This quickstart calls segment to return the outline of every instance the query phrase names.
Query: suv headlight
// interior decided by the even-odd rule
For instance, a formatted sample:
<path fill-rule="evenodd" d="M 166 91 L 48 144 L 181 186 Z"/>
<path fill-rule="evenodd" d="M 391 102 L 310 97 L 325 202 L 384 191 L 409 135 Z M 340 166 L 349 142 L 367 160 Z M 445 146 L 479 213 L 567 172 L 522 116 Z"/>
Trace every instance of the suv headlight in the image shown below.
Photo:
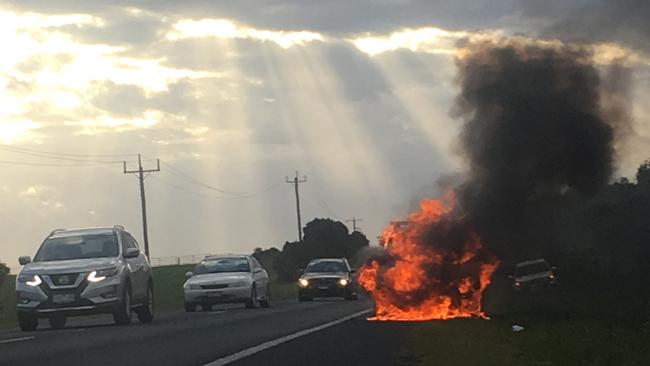
<path fill-rule="evenodd" d="M 345 278 L 341 278 L 338 282 L 339 285 L 344 287 L 347 286 L 350 282 L 349 280 Z"/>
<path fill-rule="evenodd" d="M 309 285 L 309 281 L 307 279 L 301 278 L 298 282 L 299 286 L 304 288 L 308 286 Z"/>
<path fill-rule="evenodd" d="M 87 280 L 94 283 L 99 282 L 109 277 L 115 276 L 118 272 L 118 268 L 117 267 L 113 267 L 113 268 L 104 269 L 90 272 L 88 276 L 87 275 Z"/>
<path fill-rule="evenodd" d="M 22 283 L 26 283 L 29 286 L 35 287 L 39 286 L 42 282 L 41 278 L 37 275 L 34 275 L 22 274 L 18 276 L 18 281 Z"/>

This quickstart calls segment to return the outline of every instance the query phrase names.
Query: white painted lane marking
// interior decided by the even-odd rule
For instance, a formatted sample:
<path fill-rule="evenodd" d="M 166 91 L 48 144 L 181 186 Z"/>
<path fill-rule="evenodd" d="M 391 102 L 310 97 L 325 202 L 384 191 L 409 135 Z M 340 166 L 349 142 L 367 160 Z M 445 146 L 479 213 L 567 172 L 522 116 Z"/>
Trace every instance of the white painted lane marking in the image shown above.
<path fill-rule="evenodd" d="M 24 341 L 31 340 L 35 339 L 35 336 L 31 336 L 27 337 L 23 337 L 10 339 L 4 340 L 0 340 L 0 344 L 3 344 L 12 343 Z"/>
<path fill-rule="evenodd" d="M 214 315 L 221 314 L 225 313 L 226 311 L 227 310 L 223 310 L 219 311 L 212 311 L 210 314 Z"/>
<path fill-rule="evenodd" d="M 226 365 L 267 349 L 274 347 L 292 340 L 342 323 L 359 316 L 372 312 L 374 309 L 367 309 L 327 323 L 308 329 L 304 330 L 270 341 L 261 344 L 244 350 L 219 359 L 218 359 L 203 366 L 219 366 Z"/>

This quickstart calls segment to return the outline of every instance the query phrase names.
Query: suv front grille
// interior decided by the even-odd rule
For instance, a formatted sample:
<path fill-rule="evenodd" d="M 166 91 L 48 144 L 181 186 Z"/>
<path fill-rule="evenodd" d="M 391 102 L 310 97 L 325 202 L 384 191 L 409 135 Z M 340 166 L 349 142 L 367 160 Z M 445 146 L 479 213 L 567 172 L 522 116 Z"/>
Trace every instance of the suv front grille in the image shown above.
<path fill-rule="evenodd" d="M 51 275 L 49 276 L 55 286 L 71 286 L 75 284 L 81 274 L 82 273 L 69 273 L 67 274 L 61 274 Z"/>

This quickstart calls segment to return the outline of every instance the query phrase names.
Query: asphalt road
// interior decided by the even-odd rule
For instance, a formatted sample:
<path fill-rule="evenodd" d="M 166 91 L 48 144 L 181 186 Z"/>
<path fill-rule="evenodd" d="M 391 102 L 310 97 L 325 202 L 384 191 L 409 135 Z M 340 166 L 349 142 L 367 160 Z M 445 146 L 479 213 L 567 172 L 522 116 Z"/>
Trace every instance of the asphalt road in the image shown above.
<path fill-rule="evenodd" d="M 37 332 L 0 331 L 0 365 L 218 365 L 222 364 L 243 365 L 394 365 L 400 349 L 401 333 L 393 331 L 394 325 L 366 321 L 361 312 L 372 307 L 370 300 L 348 301 L 328 300 L 302 303 L 295 301 L 276 302 L 268 309 L 221 308 L 210 312 L 159 314 L 153 324 L 147 325 L 113 326 L 111 316 L 70 319 L 67 329 L 51 330 L 45 319 Z"/>

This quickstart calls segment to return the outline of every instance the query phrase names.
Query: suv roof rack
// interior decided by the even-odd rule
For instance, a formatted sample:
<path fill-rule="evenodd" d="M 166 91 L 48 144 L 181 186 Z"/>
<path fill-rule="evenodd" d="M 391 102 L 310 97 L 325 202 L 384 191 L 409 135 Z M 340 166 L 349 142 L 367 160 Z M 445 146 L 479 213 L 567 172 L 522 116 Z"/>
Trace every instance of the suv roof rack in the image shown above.
<path fill-rule="evenodd" d="M 66 229 L 58 228 L 59 229 L 55 229 L 51 231 L 50 236 L 60 232 L 66 231 Z"/>

